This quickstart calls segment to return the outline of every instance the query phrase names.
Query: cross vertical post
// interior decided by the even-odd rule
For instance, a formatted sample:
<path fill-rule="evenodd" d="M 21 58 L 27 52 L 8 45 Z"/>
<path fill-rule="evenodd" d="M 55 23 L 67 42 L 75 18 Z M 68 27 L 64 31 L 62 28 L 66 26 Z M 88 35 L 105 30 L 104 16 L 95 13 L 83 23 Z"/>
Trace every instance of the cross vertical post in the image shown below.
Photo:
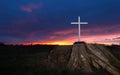
<path fill-rule="evenodd" d="M 78 41 L 80 41 L 80 27 L 81 29 L 80 24 L 80 17 L 78 17 Z"/>
<path fill-rule="evenodd" d="M 80 16 L 78 16 L 78 22 L 71 22 L 71 24 L 78 24 L 78 42 L 80 42 L 80 37 L 81 33 L 80 32 L 81 26 L 79 25 L 84 24 L 88 24 L 88 22 L 81 22 L 80 20 Z"/>

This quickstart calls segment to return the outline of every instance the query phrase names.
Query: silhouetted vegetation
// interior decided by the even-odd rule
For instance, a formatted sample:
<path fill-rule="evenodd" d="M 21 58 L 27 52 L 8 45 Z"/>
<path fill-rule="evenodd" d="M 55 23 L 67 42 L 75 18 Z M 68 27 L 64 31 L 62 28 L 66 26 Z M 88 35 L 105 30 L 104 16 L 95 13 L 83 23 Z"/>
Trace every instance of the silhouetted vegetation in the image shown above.
<path fill-rule="evenodd" d="M 0 42 L 0 46 L 6 45 L 4 43 Z"/>
<path fill-rule="evenodd" d="M 21 45 L 5 45 L 2 43 L 0 43 L 0 70 L 1 70 L 0 75 L 77 75 L 76 73 L 78 72 L 72 73 L 66 68 L 63 69 L 56 66 L 51 65 L 47 59 L 49 54 L 51 50 L 55 48 L 58 45 L 31 45 L 27 46 Z M 107 46 L 111 51 L 111 52 L 119 58 L 120 58 L 120 46 L 115 45 L 113 46 Z M 111 75 L 109 74 L 105 74 L 106 75 Z M 104 75 L 104 74 L 100 74 L 100 75 Z M 80 75 L 80 73 L 78 74 Z"/>
<path fill-rule="evenodd" d="M 111 50 L 109 51 L 115 55 L 113 56 L 116 56 L 120 61 L 120 45 L 113 45 L 111 46 L 106 46 Z"/>

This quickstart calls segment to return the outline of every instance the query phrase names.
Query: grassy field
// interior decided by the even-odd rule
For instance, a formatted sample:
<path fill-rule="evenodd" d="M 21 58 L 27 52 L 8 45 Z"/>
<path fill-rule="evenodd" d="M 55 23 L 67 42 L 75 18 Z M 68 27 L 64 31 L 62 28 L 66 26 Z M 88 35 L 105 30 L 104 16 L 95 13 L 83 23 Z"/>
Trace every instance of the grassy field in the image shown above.
<path fill-rule="evenodd" d="M 8 45 L 10 46 L 6 45 L 1 45 L 0 48 L 0 61 L 1 59 L 0 64 L 0 75 L 71 75 L 73 74 L 68 71 L 70 70 L 65 69 L 61 69 L 58 67 L 55 69 L 52 68 L 52 64 L 51 66 L 47 60 L 49 54 L 51 50 L 55 48 L 57 46 L 55 45 L 41 45 L 31 46 L 33 45 L 29 46 L 16 46 Z M 120 46 L 115 46 L 115 45 L 113 46 L 107 46 L 110 50 L 116 57 L 120 59 Z M 107 73 L 106 75 L 108 75 Z"/>

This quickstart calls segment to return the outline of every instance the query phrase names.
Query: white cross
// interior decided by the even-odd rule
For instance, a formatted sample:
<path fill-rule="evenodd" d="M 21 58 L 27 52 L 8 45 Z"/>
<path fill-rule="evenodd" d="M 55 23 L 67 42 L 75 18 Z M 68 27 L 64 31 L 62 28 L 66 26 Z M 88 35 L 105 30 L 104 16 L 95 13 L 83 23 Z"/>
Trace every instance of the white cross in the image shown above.
<path fill-rule="evenodd" d="M 78 24 L 78 42 L 80 42 L 80 25 L 83 24 L 88 24 L 88 22 L 80 22 L 80 15 L 78 18 L 78 22 L 71 22 L 71 24 Z"/>

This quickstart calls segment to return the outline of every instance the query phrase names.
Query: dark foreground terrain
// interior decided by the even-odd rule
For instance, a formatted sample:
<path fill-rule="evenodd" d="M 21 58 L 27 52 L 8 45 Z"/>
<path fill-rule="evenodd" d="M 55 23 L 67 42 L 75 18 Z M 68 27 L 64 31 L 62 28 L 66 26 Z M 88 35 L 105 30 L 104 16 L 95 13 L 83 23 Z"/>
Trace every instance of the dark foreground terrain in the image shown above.
<path fill-rule="evenodd" d="M 20 45 L 22 46 L 5 45 L 1 44 L 0 47 L 0 75 L 77 75 L 76 73 L 72 73 L 67 69 L 62 69 L 58 67 L 54 68 L 51 68 L 55 65 L 50 64 L 47 59 L 50 52 L 50 51 L 54 49 L 57 45 L 44 45 L 24 46 Z M 120 59 L 120 46 L 116 45 L 112 45 L 114 46 L 107 46 L 114 55 L 119 59 Z M 110 75 L 112 74 L 107 74 L 109 73 L 103 71 L 104 73 L 98 71 L 98 74 L 95 75 Z M 80 73 L 78 74 L 80 75 Z"/>

